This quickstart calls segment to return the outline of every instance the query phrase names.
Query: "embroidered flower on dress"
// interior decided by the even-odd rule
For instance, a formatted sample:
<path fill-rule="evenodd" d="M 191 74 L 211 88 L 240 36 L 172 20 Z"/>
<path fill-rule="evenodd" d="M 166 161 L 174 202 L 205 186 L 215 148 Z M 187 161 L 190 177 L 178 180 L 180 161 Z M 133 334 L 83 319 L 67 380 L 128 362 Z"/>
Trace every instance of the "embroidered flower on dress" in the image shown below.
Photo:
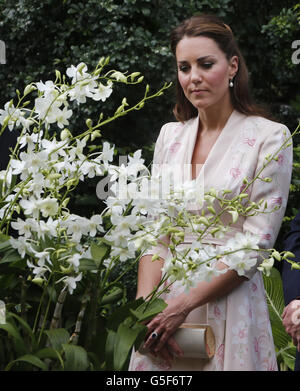
<path fill-rule="evenodd" d="M 134 370 L 137 371 L 145 371 L 149 369 L 145 361 L 140 361 L 136 366 Z"/>
<path fill-rule="evenodd" d="M 257 357 L 257 360 L 260 361 L 266 356 L 268 344 L 268 337 L 267 339 L 266 335 L 261 335 L 258 337 L 254 337 L 254 351 Z"/>
<path fill-rule="evenodd" d="M 244 143 L 250 145 L 248 146 L 253 147 L 255 145 L 256 139 L 245 138 L 244 141 Z"/>
<path fill-rule="evenodd" d="M 172 154 L 178 153 L 177 152 L 179 149 L 181 145 L 181 143 L 179 142 L 174 142 L 170 147 L 169 149 Z"/>
<path fill-rule="evenodd" d="M 247 344 L 248 342 L 247 335 L 248 337 L 247 330 L 247 326 L 245 322 L 241 320 L 232 328 L 233 337 L 232 339 L 232 343 L 237 344 Z"/>
<path fill-rule="evenodd" d="M 224 364 L 224 360 L 225 346 L 223 342 L 217 349 L 216 353 L 217 365 L 217 369 L 219 370 L 223 370 Z"/>
<path fill-rule="evenodd" d="M 213 311 L 214 314 L 216 318 L 219 318 L 221 314 L 220 308 L 216 305 L 215 304 Z"/>
<path fill-rule="evenodd" d="M 241 174 L 241 172 L 239 168 L 231 168 L 230 171 L 230 175 L 235 179 L 237 179 Z"/>
<path fill-rule="evenodd" d="M 281 206 L 282 204 L 282 197 L 275 197 L 271 198 L 272 202 L 271 201 L 272 206 L 277 206 L 275 205 Z"/>
<path fill-rule="evenodd" d="M 284 163 L 284 159 L 285 161 L 284 156 L 283 154 L 279 154 L 278 157 L 278 163 L 281 167 Z"/>

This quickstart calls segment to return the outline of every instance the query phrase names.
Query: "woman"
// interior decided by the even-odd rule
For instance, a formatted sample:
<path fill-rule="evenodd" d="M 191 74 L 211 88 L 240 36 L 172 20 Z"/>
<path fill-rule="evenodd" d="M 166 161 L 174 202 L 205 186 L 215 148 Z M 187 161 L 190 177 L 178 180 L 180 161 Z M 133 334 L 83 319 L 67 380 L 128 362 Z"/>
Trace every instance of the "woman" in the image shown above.
<path fill-rule="evenodd" d="M 177 102 L 174 113 L 178 122 L 167 123 L 162 128 L 155 147 L 154 159 L 155 167 L 164 164 L 191 164 L 191 179 L 196 179 L 201 171 L 204 176 L 205 188 L 230 189 L 233 196 L 243 191 L 243 178 L 253 179 L 262 166 L 266 155 L 275 152 L 290 134 L 287 127 L 268 118 L 263 109 L 253 105 L 249 97 L 247 69 L 230 28 L 212 15 L 200 15 L 188 19 L 173 31 L 171 38 L 171 46 L 177 62 Z M 246 276 L 239 276 L 235 270 L 229 270 L 208 282 L 201 282 L 186 294 L 177 282 L 172 285 L 169 293 L 163 296 L 169 306 L 147 324 L 148 332 L 144 346 L 152 352 L 147 355 L 133 352 L 129 370 L 277 370 L 276 358 L 261 273 L 257 270 L 258 260 L 256 265 L 247 272 Z M 248 191 L 251 201 L 257 202 L 264 197 L 271 207 L 278 205 L 278 211 L 245 218 L 241 216 L 232 227 L 235 232 L 248 231 L 260 235 L 260 247 L 272 247 L 277 236 L 286 207 L 292 168 L 292 147 L 281 151 L 279 161 L 272 161 L 264 171 L 262 177 L 272 177 L 272 183 L 257 180 Z M 172 335 L 182 323 L 206 323 L 206 315 L 216 337 L 215 356 L 211 360 L 183 358 L 183 353 Z M 139 266 L 137 297 L 146 297 L 160 281 L 163 262 L 170 255 L 166 246 L 158 245 L 141 258 Z M 215 245 L 224 244 L 228 238 L 220 240 L 211 237 L 208 242 Z M 228 268 L 224 262 L 218 261 L 216 266 L 221 269 Z M 160 257 L 158 261 L 152 262 L 151 255 L 158 253 Z M 186 237 L 185 242 L 187 246 L 194 240 Z M 158 338 L 150 338 L 154 330 Z"/>

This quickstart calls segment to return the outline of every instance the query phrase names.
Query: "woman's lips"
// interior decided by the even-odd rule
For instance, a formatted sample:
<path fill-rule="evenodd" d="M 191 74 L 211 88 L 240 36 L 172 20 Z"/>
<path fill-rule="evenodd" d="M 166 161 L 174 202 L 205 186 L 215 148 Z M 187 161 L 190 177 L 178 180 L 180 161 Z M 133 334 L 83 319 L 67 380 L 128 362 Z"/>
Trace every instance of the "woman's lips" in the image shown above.
<path fill-rule="evenodd" d="M 194 89 L 196 90 L 192 90 L 191 93 L 194 94 L 198 95 L 199 93 L 199 95 L 209 91 L 205 90 L 199 89 Z"/>

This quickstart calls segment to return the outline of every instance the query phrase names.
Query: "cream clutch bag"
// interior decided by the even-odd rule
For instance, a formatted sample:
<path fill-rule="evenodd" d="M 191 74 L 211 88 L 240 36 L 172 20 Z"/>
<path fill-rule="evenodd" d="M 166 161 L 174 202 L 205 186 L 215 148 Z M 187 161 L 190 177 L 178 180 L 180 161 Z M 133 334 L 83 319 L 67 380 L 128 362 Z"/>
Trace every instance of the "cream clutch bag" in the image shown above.
<path fill-rule="evenodd" d="M 193 324 L 183 323 L 179 328 L 174 334 L 173 336 L 180 347 L 184 353 L 184 358 L 194 358 L 209 359 L 213 357 L 215 352 L 215 339 L 212 327 L 206 324 Z"/>
<path fill-rule="evenodd" d="M 209 359 L 213 357 L 215 352 L 215 339 L 212 327 L 206 324 L 193 324 L 183 323 L 173 335 L 174 338 L 184 353 L 183 358 L 194 358 Z M 146 354 L 149 352 L 140 348 L 139 352 L 142 354 Z"/>

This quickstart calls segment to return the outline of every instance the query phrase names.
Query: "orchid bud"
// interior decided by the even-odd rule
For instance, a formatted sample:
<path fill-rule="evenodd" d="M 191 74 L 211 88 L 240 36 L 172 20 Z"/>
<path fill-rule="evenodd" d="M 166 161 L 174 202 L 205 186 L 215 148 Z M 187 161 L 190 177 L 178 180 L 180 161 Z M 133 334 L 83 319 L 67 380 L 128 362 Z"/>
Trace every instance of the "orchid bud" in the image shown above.
<path fill-rule="evenodd" d="M 93 123 L 91 119 L 89 117 L 86 121 L 86 124 L 89 129 L 92 128 Z"/>
<path fill-rule="evenodd" d="M 127 100 L 125 96 L 122 101 L 122 105 L 125 107 L 126 106 L 128 106 Z"/>
<path fill-rule="evenodd" d="M 8 116 L 6 116 L 3 122 L 3 128 L 7 126 L 9 122 L 10 118 L 9 114 Z"/>
<path fill-rule="evenodd" d="M 61 80 L 61 75 L 60 71 L 56 70 L 55 69 L 56 79 Z"/>
<path fill-rule="evenodd" d="M 212 187 L 209 191 L 209 194 L 214 197 L 217 197 L 217 193 L 215 189 L 213 188 Z"/>
<path fill-rule="evenodd" d="M 38 286 L 42 286 L 44 284 L 45 280 L 41 278 L 35 278 L 31 280 L 33 281 L 32 282 L 38 285 Z"/>
<path fill-rule="evenodd" d="M 209 211 L 213 214 L 216 214 L 215 210 L 212 206 L 208 206 L 207 209 Z"/>
<path fill-rule="evenodd" d="M 277 261 L 281 261 L 281 256 L 279 252 L 275 250 L 275 251 L 272 252 L 272 257 L 274 257 Z"/>
<path fill-rule="evenodd" d="M 155 261 L 159 259 L 160 258 L 158 254 L 154 254 L 151 259 L 153 261 Z"/>
<path fill-rule="evenodd" d="M 206 218 L 203 216 L 202 215 L 199 219 L 199 222 L 207 226 L 209 225 L 209 223 L 207 219 L 208 218 Z"/>
<path fill-rule="evenodd" d="M 61 140 L 64 141 L 71 137 L 72 136 L 70 132 L 66 127 L 65 129 L 63 129 L 60 135 Z"/>
<path fill-rule="evenodd" d="M 50 174 L 48 177 L 48 179 L 52 181 L 53 180 L 59 179 L 62 175 L 58 173 L 52 173 L 54 174 Z"/>
<path fill-rule="evenodd" d="M 36 87 L 31 84 L 30 84 L 26 86 L 24 90 L 24 96 L 25 96 L 35 90 L 36 90 Z"/>
<path fill-rule="evenodd" d="M 229 212 L 232 216 L 232 222 L 233 224 L 237 222 L 239 215 L 237 211 L 229 211 Z"/>
<path fill-rule="evenodd" d="M 286 251 L 284 255 L 284 258 L 295 258 L 295 254 L 291 252 L 287 251 Z"/>
<path fill-rule="evenodd" d="M 80 74 L 81 76 L 82 74 L 83 69 L 87 66 L 86 65 L 85 63 L 82 63 L 78 69 L 78 71 Z"/>
<path fill-rule="evenodd" d="M 60 265 L 60 267 L 61 271 L 65 274 L 70 274 L 72 271 L 72 267 L 68 266 L 70 267 L 66 268 Z"/>
<path fill-rule="evenodd" d="M 97 130 L 96 129 L 93 133 L 92 131 L 91 137 L 91 141 L 94 141 L 96 138 L 101 137 L 101 133 Z"/>
<path fill-rule="evenodd" d="M 130 76 L 132 83 L 134 80 L 134 79 L 140 75 L 140 72 L 133 72 Z"/>

